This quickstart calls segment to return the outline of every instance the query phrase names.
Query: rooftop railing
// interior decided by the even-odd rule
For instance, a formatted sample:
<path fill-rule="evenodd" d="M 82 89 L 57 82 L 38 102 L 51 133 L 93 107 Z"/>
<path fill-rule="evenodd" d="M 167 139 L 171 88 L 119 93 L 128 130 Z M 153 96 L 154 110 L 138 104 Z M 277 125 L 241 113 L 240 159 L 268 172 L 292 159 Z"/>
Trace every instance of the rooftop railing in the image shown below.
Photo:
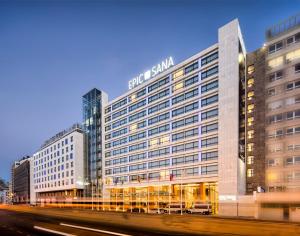
<path fill-rule="evenodd" d="M 298 14 L 287 19 L 280 23 L 273 26 L 266 30 L 266 40 L 269 41 L 295 28 L 300 26 L 300 13 L 298 13 Z"/>

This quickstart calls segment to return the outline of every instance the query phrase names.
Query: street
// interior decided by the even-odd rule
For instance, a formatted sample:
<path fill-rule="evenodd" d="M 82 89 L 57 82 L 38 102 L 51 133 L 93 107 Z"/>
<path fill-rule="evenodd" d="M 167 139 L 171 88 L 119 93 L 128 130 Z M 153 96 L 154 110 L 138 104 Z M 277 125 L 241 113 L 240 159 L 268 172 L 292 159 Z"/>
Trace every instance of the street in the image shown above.
<path fill-rule="evenodd" d="M 0 230 L 3 234 L 0 236 L 13 235 L 65 235 L 69 236 L 74 235 L 103 235 L 134 236 L 179 235 L 224 235 L 263 236 L 275 235 L 278 236 L 287 236 L 300 235 L 300 224 L 283 221 L 268 221 L 237 217 L 235 218 L 208 216 L 189 214 L 181 215 L 130 213 L 107 211 L 106 212 L 88 209 L 41 207 L 33 207 L 18 205 L 0 205 Z"/>
<path fill-rule="evenodd" d="M 2 209 L 0 209 L 0 228 L 1 236 L 20 235 L 32 236 L 45 235 L 64 235 L 68 236 L 77 235 L 87 236 L 92 235 L 117 235 L 122 236 L 137 235 L 135 236 L 144 235 L 154 236 L 157 235 L 176 235 L 174 233 L 170 233 L 159 231 L 151 230 L 146 230 L 136 229 L 132 227 L 127 227 L 121 226 L 115 227 L 102 223 L 89 222 L 85 220 L 79 219 L 68 219 L 62 218 L 55 216 L 43 216 L 35 214 L 22 212 L 13 211 Z M 178 233 L 177 235 L 187 235 Z"/>

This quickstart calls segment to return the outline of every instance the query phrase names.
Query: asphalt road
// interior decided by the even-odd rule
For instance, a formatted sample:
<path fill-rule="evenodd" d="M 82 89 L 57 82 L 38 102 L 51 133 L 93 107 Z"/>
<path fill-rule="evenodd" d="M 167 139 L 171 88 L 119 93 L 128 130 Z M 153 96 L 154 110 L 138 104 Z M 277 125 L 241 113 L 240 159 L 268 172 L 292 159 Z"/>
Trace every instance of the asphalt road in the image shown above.
<path fill-rule="evenodd" d="M 26 213 L 6 210 L 0 209 L 0 236 L 23 235 L 29 236 L 46 235 L 61 235 L 70 236 L 75 235 L 79 236 L 102 235 L 133 236 L 142 236 L 170 235 L 188 235 L 186 234 L 177 234 L 165 232 L 159 231 L 161 232 L 156 231 L 144 230 L 133 228 L 121 226 L 116 227 L 101 223 L 89 222 L 85 220 L 77 219 L 79 220 L 69 219 L 62 219 L 57 216 L 43 216 L 30 213 Z"/>

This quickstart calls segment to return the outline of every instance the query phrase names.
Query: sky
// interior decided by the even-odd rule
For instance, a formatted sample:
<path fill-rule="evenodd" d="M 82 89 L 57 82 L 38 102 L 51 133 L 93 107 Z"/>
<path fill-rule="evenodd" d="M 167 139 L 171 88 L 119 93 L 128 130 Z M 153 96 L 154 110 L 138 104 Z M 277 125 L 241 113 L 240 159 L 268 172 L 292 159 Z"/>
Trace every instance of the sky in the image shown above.
<path fill-rule="evenodd" d="M 176 64 L 217 42 L 217 28 L 238 17 L 248 52 L 262 46 L 264 41 L 264 33 L 267 28 L 299 12 L 300 1 L 275 0 L 269 1 L 193 0 L 154 0 L 84 1 L 76 0 L 28 1 L 0 0 L 0 161 L 0 176 L 9 181 L 11 163 L 27 155 L 35 153 L 44 141 L 76 122 L 82 122 L 82 95 L 95 87 L 108 92 L 110 101 L 127 91 L 128 80 L 161 61 L 169 56 L 173 56 Z"/>

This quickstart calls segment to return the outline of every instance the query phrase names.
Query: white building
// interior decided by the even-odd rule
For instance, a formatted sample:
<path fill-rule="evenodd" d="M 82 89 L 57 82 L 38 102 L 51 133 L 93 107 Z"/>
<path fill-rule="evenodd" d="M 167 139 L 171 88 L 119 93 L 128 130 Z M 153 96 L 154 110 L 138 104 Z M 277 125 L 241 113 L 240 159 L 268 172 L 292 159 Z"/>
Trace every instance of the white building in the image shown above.
<path fill-rule="evenodd" d="M 104 192 L 108 198 L 116 202 L 116 210 L 127 208 L 131 205 L 152 208 L 162 207 L 172 202 L 183 203 L 185 207 L 190 207 L 198 202 L 206 202 L 212 204 L 214 213 L 232 215 L 236 214 L 235 204 L 239 196 L 245 193 L 244 127 L 245 119 L 239 115 L 243 113 L 244 105 L 244 92 L 243 82 L 245 78 L 245 49 L 238 21 L 234 20 L 219 29 L 217 43 L 174 66 L 173 58 L 169 58 L 129 81 L 129 91 L 109 102 L 104 111 L 105 132 L 103 146 L 105 153 L 102 164 L 104 168 Z"/>
<path fill-rule="evenodd" d="M 75 124 L 70 128 L 59 133 L 45 142 L 37 153 L 35 153 L 31 159 L 32 164 L 31 172 L 32 184 L 31 189 L 34 189 L 31 192 L 31 202 L 67 201 L 74 199 L 83 195 L 84 181 L 84 133 L 79 124 Z"/>

